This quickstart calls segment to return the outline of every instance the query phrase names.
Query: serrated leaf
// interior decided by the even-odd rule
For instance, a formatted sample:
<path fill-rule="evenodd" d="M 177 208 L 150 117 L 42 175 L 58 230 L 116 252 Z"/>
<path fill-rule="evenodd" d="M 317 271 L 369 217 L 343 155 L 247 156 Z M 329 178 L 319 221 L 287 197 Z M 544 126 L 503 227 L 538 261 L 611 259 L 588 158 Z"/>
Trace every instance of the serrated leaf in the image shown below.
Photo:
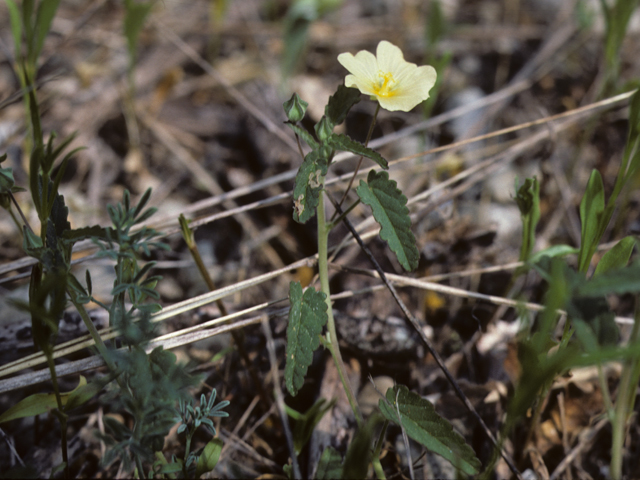
<path fill-rule="evenodd" d="M 433 405 L 416 393 L 410 392 L 406 386 L 399 385 L 387 390 L 386 395 L 386 400 L 380 399 L 379 406 L 382 413 L 386 419 L 402 426 L 409 437 L 421 444 L 431 451 L 440 455 L 466 474 L 473 475 L 479 472 L 481 465 L 472 448 L 468 445 L 460 434 L 453 430 L 451 423 L 436 413 Z"/>
<path fill-rule="evenodd" d="M 606 252 L 598 263 L 593 276 L 594 278 L 611 270 L 619 269 L 627 266 L 632 252 L 635 245 L 635 239 L 631 236 L 627 236 L 619 242 L 610 250 Z"/>
<path fill-rule="evenodd" d="M 416 244 L 416 240 L 411 230 L 411 222 L 408 208 L 406 207 L 407 199 L 396 186 L 396 181 L 390 180 L 387 172 L 378 172 L 370 171 L 366 183 L 362 180 L 356 190 L 362 202 L 371 207 L 376 221 L 381 226 L 380 237 L 387 242 L 389 246 L 394 253 L 405 270 L 410 271 L 418 267 L 419 253 Z"/>
<path fill-rule="evenodd" d="M 313 149 L 317 149 L 319 146 L 318 142 L 315 139 L 312 134 L 303 127 L 299 125 L 288 122 L 284 123 L 290 128 L 301 138 Z"/>
<path fill-rule="evenodd" d="M 325 142 L 335 149 L 351 152 L 355 154 L 364 156 L 371 159 L 384 169 L 388 169 L 388 163 L 379 153 L 372 149 L 367 147 L 360 143 L 343 134 L 338 134 L 332 133 Z"/>
<path fill-rule="evenodd" d="M 223 441 L 217 437 L 208 442 L 198 460 L 196 468 L 196 478 L 200 478 L 201 475 L 213 471 L 218 463 L 223 446 Z"/>
<path fill-rule="evenodd" d="M 342 474 L 342 460 L 341 456 L 333 447 L 329 446 L 323 451 L 317 467 L 315 478 L 317 480 L 328 480 L 338 478 L 340 478 Z"/>
<path fill-rule="evenodd" d="M 335 94 L 330 97 L 327 105 L 325 108 L 325 114 L 327 118 L 333 126 L 338 125 L 344 121 L 350 109 L 361 100 L 361 92 L 357 89 L 340 85 Z"/>
<path fill-rule="evenodd" d="M 287 335 L 285 376 L 285 384 L 291 395 L 295 396 L 303 385 L 307 370 L 313 359 L 313 354 L 320 344 L 319 336 L 327 320 L 327 305 L 325 301 L 325 294 L 309 287 L 303 294 L 301 284 L 297 282 L 291 282 L 289 294 L 290 308 Z"/>
<path fill-rule="evenodd" d="M 314 216 L 319 202 L 319 196 L 320 192 L 323 187 L 324 177 L 326 175 L 328 167 L 328 159 L 322 155 L 321 149 L 310 151 L 305 158 L 296 176 L 294 189 L 293 193 L 294 205 L 293 219 L 297 222 L 304 223 Z"/>

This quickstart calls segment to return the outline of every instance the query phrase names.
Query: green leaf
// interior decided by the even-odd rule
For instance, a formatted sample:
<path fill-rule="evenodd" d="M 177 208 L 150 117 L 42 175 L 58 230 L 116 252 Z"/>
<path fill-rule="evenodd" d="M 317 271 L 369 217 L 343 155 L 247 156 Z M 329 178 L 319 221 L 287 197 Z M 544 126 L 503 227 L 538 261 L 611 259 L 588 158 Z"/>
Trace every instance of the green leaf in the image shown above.
<path fill-rule="evenodd" d="M 559 245 L 554 245 L 538 252 L 530 256 L 528 262 L 530 264 L 535 264 L 541 261 L 544 257 L 550 258 L 566 256 L 566 255 L 579 253 L 579 249 L 577 249 L 568 245 L 563 244 Z"/>
<path fill-rule="evenodd" d="M 347 87 L 343 85 L 340 85 L 335 94 L 330 97 L 327 105 L 325 108 L 325 115 L 332 125 L 333 126 L 339 125 L 345 120 L 348 113 L 351 108 L 361 100 L 361 92 L 356 88 Z"/>
<path fill-rule="evenodd" d="M 294 202 L 294 206 L 293 219 L 299 223 L 304 223 L 314 216 L 319 202 L 319 195 L 324 183 L 324 178 L 328 169 L 328 159 L 322 155 L 321 150 L 317 149 L 310 152 L 305 158 L 296 176 L 293 194 Z"/>
<path fill-rule="evenodd" d="M 466 444 L 464 438 L 456 432 L 448 421 L 436 413 L 433 405 L 416 393 L 410 392 L 406 386 L 399 385 L 387 390 L 386 395 L 386 400 L 380 399 L 379 406 L 382 413 L 386 419 L 402 426 L 409 437 L 421 444 L 431 451 L 440 455 L 466 474 L 473 475 L 479 472 L 481 463 L 470 446 Z"/>
<path fill-rule="evenodd" d="M 14 1 L 12 0 L 5 0 L 9 11 L 11 28 L 14 44 L 14 49 L 16 60 L 20 58 L 21 47 L 22 43 L 22 22 L 19 10 Z"/>
<path fill-rule="evenodd" d="M 294 447 L 297 454 L 299 454 L 311 437 L 312 434 L 315 427 L 326 413 L 333 408 L 336 402 L 335 398 L 331 402 L 327 402 L 324 398 L 320 398 L 307 412 L 296 419 L 295 427 L 293 432 L 294 442 Z"/>
<path fill-rule="evenodd" d="M 578 262 L 578 270 L 584 273 L 588 270 L 591 259 L 600 240 L 600 236 L 598 233 L 600 229 L 600 221 L 605 208 L 604 189 L 603 182 L 600 173 L 594 169 L 588 182 L 586 190 L 580 205 L 581 229 L 581 244 Z"/>
<path fill-rule="evenodd" d="M 635 240 L 632 236 L 627 236 L 619 242 L 610 250 L 603 255 L 597 266 L 593 276 L 594 278 L 608 271 L 618 269 L 625 267 L 628 263 L 635 244 Z"/>
<path fill-rule="evenodd" d="M 520 211 L 523 226 L 522 235 L 522 240 L 519 261 L 528 261 L 535 244 L 535 231 L 540 216 L 539 201 L 539 183 L 535 177 L 533 178 L 527 178 L 521 187 L 517 188 L 516 201 Z"/>
<path fill-rule="evenodd" d="M 295 396 L 303 385 L 306 372 L 313 359 L 313 354 L 319 345 L 322 328 L 327 321 L 327 305 L 325 301 L 325 294 L 308 287 L 303 296 L 301 284 L 297 282 L 291 282 L 289 294 L 290 305 L 289 320 L 287 330 L 286 363 L 285 370 L 285 384 L 291 395 Z"/>
<path fill-rule="evenodd" d="M 396 181 L 390 180 L 387 172 L 378 173 L 370 171 L 366 183 L 362 180 L 356 190 L 362 202 L 371 207 L 376 221 L 381 226 L 380 237 L 387 242 L 392 251 L 396 254 L 398 260 L 405 270 L 410 271 L 418 267 L 419 253 L 416 244 L 416 240 L 411 230 L 411 222 L 408 208 L 406 207 L 407 199 L 397 187 Z"/>
<path fill-rule="evenodd" d="M 0 417 L 0 424 L 11 420 L 43 414 L 53 409 L 57 408 L 57 403 L 55 394 L 35 394 L 25 398 L 3 413 Z M 66 405 L 72 394 L 83 387 L 87 384 L 85 377 L 80 376 L 79 385 L 72 392 L 61 393 L 62 404 Z"/>
<path fill-rule="evenodd" d="M 388 162 L 377 152 L 352 139 L 346 135 L 333 133 L 329 136 L 326 142 L 328 144 L 335 149 L 346 151 L 369 158 L 375 162 L 384 169 L 388 169 Z"/>
<path fill-rule="evenodd" d="M 327 480 L 340 478 L 342 474 L 342 459 L 340 455 L 333 447 L 329 446 L 323 451 L 316 470 L 315 480 Z"/>
<path fill-rule="evenodd" d="M 109 383 L 115 379 L 115 375 L 110 374 L 104 377 L 99 378 L 87 384 L 85 380 L 84 385 L 81 382 L 78 387 L 69 393 L 64 409 L 67 412 L 87 402 L 96 395 Z"/>
<path fill-rule="evenodd" d="M 628 267 L 621 269 L 611 270 L 601 274 L 580 286 L 576 290 L 575 295 L 579 297 L 593 297 L 610 294 L 619 294 L 640 292 L 640 264 L 636 263 Z"/>
<path fill-rule="evenodd" d="M 290 128 L 301 138 L 314 150 L 320 147 L 318 143 L 309 131 L 308 131 L 302 126 L 287 122 L 284 123 Z"/>
<path fill-rule="evenodd" d="M 200 478 L 201 475 L 213 471 L 218 463 L 223 446 L 223 441 L 217 437 L 208 442 L 198 459 L 196 470 L 196 478 Z"/>
<path fill-rule="evenodd" d="M 346 453 L 342 470 L 342 474 L 337 478 L 362 479 L 366 478 L 372 455 L 372 443 L 373 431 L 377 423 L 381 421 L 380 415 L 372 415 L 364 426 L 357 431 Z"/>
<path fill-rule="evenodd" d="M 136 52 L 139 36 L 145 21 L 153 6 L 153 2 L 137 2 L 133 0 L 125 0 L 125 7 L 126 11 L 124 23 L 124 33 L 126 38 L 131 62 L 133 62 L 136 56 Z"/>
<path fill-rule="evenodd" d="M 30 52 L 31 60 L 34 66 L 41 51 L 46 35 L 49 33 L 52 21 L 59 6 L 60 0 L 42 0 L 39 4 L 35 24 L 35 43 L 32 52 Z"/>

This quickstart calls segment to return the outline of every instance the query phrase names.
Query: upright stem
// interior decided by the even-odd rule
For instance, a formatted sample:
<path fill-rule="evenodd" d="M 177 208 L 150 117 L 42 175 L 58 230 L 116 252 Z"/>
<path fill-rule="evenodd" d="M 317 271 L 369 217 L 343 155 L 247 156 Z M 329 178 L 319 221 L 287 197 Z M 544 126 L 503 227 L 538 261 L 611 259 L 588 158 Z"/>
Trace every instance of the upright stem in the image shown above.
<path fill-rule="evenodd" d="M 361 165 L 364 156 L 360 156 L 359 160 L 353 175 L 350 180 L 348 186 L 338 204 L 340 207 L 348 195 L 350 190 Z M 376 109 L 371 122 L 368 132 L 366 140 L 364 145 L 367 146 L 371 138 L 376 121 L 380 108 L 380 104 L 376 102 Z"/>
<path fill-rule="evenodd" d="M 67 415 L 65 414 L 56 374 L 55 369 L 55 365 L 52 356 L 52 352 L 48 351 L 46 354 L 47 362 L 49 369 L 57 404 L 57 411 L 54 411 L 60 423 L 61 429 L 61 440 L 62 460 L 65 465 L 64 470 L 66 479 L 71 478 L 70 475 L 67 445 Z"/>
<path fill-rule="evenodd" d="M 328 236 L 329 230 L 325 218 L 324 190 L 320 190 L 319 203 L 317 208 L 318 230 L 318 261 L 319 275 L 321 286 L 321 290 L 325 295 L 325 301 L 327 305 L 327 310 L 328 318 L 327 325 L 326 344 L 332 355 L 348 399 L 357 421 L 359 429 L 363 426 L 363 418 L 359 408 L 349 381 L 346 374 L 346 369 L 339 348 L 334 320 L 330 295 L 328 268 Z"/>
<path fill-rule="evenodd" d="M 624 441 L 627 433 L 627 424 L 629 413 L 633 408 L 636 386 L 638 382 L 639 367 L 640 361 L 638 358 L 629 358 L 624 364 L 616 400 L 615 413 L 612 425 L 612 439 L 610 473 L 612 479 L 619 480 L 622 476 L 622 461 Z M 636 309 L 633 328 L 629 341 L 630 345 L 637 343 L 640 338 L 640 307 L 638 304 L 640 298 L 636 297 Z"/>

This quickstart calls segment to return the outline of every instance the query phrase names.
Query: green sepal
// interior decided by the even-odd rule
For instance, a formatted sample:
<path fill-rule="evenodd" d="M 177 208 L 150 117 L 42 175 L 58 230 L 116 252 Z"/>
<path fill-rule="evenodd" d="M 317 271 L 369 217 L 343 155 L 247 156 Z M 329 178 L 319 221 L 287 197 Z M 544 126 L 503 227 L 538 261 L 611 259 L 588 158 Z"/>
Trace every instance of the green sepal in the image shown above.
<path fill-rule="evenodd" d="M 313 354 L 320 344 L 320 336 L 323 327 L 327 321 L 327 306 L 324 293 L 318 292 L 313 288 L 307 288 L 303 295 L 301 283 L 291 281 L 289 293 L 290 307 L 287 334 L 285 375 L 285 385 L 291 395 L 295 396 L 302 387 L 307 370 L 313 359 Z"/>
<path fill-rule="evenodd" d="M 327 138 L 326 143 L 337 150 L 349 151 L 349 152 L 369 158 L 375 162 L 384 169 L 388 169 L 388 162 L 376 151 L 363 145 L 363 144 L 352 139 L 346 135 L 333 133 Z"/>
<path fill-rule="evenodd" d="M 410 392 L 406 386 L 398 385 L 386 391 L 386 400 L 379 399 L 379 408 L 386 419 L 399 425 L 405 430 L 408 436 L 431 451 L 443 457 L 467 475 L 474 475 L 478 473 L 481 467 L 481 463 L 470 446 L 466 443 L 464 438 L 454 430 L 450 422 L 436 413 L 433 404 L 416 393 Z"/>
<path fill-rule="evenodd" d="M 314 127 L 314 130 L 319 141 L 325 143 L 332 134 L 333 130 L 333 126 L 325 114 L 320 120 Z"/>
<path fill-rule="evenodd" d="M 294 92 L 291 98 L 283 103 L 283 107 L 289 121 L 295 124 L 303 119 L 305 115 L 308 106 L 308 102 L 305 101 L 300 98 L 297 93 Z"/>
<path fill-rule="evenodd" d="M 389 246 L 394 253 L 405 270 L 410 271 L 418 267 L 419 253 L 416 244 L 416 240 L 411 230 L 411 221 L 408 208 L 406 207 L 407 199 L 396 186 L 396 181 L 390 180 L 387 172 L 376 173 L 373 169 L 369 173 L 366 184 L 362 179 L 356 190 L 362 202 L 372 208 L 374 218 L 381 227 L 380 236 Z"/>

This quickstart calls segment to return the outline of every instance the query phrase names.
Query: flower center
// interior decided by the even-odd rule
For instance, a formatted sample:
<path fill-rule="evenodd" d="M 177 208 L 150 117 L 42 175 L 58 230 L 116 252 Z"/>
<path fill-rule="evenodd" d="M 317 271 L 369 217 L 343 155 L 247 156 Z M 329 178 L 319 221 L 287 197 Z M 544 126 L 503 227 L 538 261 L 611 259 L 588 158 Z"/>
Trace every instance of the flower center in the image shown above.
<path fill-rule="evenodd" d="M 391 72 L 386 72 L 378 71 L 378 84 L 374 87 L 375 95 L 383 97 L 389 97 L 394 95 L 393 91 L 395 87 L 396 82 Z"/>

